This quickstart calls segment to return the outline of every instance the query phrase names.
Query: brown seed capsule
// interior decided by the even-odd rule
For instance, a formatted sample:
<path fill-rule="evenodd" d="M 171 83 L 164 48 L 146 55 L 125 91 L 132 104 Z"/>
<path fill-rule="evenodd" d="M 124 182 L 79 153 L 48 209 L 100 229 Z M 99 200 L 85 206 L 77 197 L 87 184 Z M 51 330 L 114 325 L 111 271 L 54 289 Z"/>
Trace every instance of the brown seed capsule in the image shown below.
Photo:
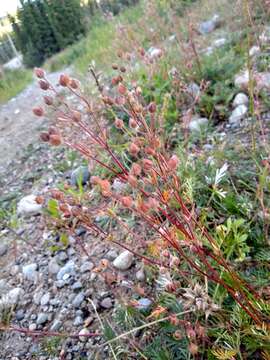
<path fill-rule="evenodd" d="M 114 100 L 112 98 L 108 97 L 103 97 L 102 99 L 105 104 L 110 106 L 114 105 Z"/>
<path fill-rule="evenodd" d="M 55 146 L 59 146 L 61 143 L 61 139 L 60 135 L 56 134 L 51 134 L 53 135 L 50 135 L 49 141 L 51 145 Z"/>
<path fill-rule="evenodd" d="M 136 128 L 137 127 L 137 123 L 135 119 L 131 118 L 129 120 L 129 126 L 132 128 Z"/>
<path fill-rule="evenodd" d="M 56 135 L 54 134 L 58 135 L 59 134 L 59 130 L 55 127 L 52 126 L 48 128 L 48 131 L 49 135 Z"/>
<path fill-rule="evenodd" d="M 197 354 L 199 350 L 198 345 L 197 345 L 194 343 L 190 343 L 189 348 L 188 346 L 189 350 L 189 351 L 192 355 L 196 355 Z"/>
<path fill-rule="evenodd" d="M 34 109 L 33 107 L 33 112 L 35 115 L 40 117 L 44 115 L 44 110 L 40 107 L 35 107 Z"/>
<path fill-rule="evenodd" d="M 126 207 L 131 207 L 133 203 L 133 201 L 131 197 L 129 196 L 123 196 L 120 200 L 123 206 Z"/>
<path fill-rule="evenodd" d="M 70 83 L 70 87 L 73 89 L 78 89 L 80 85 L 79 81 L 75 79 L 71 79 Z"/>
<path fill-rule="evenodd" d="M 37 196 L 35 199 L 36 203 L 39 204 L 43 204 L 45 200 L 43 196 Z"/>
<path fill-rule="evenodd" d="M 35 68 L 34 71 L 36 76 L 41 79 L 44 78 L 45 74 L 45 71 L 43 69 L 39 68 Z"/>
<path fill-rule="evenodd" d="M 40 135 L 40 139 L 45 142 L 48 142 L 50 138 L 50 137 L 49 133 L 45 132 L 42 132 Z"/>
<path fill-rule="evenodd" d="M 135 143 L 131 143 L 129 147 L 129 151 L 132 156 L 137 156 L 140 150 L 140 149 Z"/>
<path fill-rule="evenodd" d="M 127 89 L 121 82 L 118 86 L 118 92 L 122 95 L 126 94 L 127 90 Z"/>
<path fill-rule="evenodd" d="M 153 162 L 151 160 L 147 159 L 143 159 L 142 161 L 143 165 L 143 169 L 146 171 L 152 170 L 151 169 L 153 166 Z"/>
<path fill-rule="evenodd" d="M 123 66 L 121 66 L 120 69 L 121 72 L 124 73 L 126 72 L 126 68 Z"/>
<path fill-rule="evenodd" d="M 45 91 L 49 89 L 50 88 L 50 84 L 45 80 L 41 79 L 40 81 L 39 79 L 39 85 L 41 89 Z"/>
<path fill-rule="evenodd" d="M 148 106 L 148 111 L 151 113 L 155 113 L 156 111 L 156 104 L 153 102 L 151 102 Z"/>
<path fill-rule="evenodd" d="M 61 74 L 59 80 L 59 84 L 64 87 L 66 87 L 70 84 L 70 80 L 69 76 L 65 74 Z"/>
<path fill-rule="evenodd" d="M 112 67 L 112 69 L 117 70 L 118 69 L 118 65 L 117 64 L 113 64 Z"/>
<path fill-rule="evenodd" d="M 115 127 L 119 129 L 122 129 L 124 127 L 124 123 L 122 119 L 117 118 L 114 123 Z"/>
<path fill-rule="evenodd" d="M 72 119 L 73 121 L 78 123 L 79 122 L 80 122 L 82 116 L 80 112 L 75 110 L 73 111 L 72 112 Z"/>
<path fill-rule="evenodd" d="M 53 105 L 53 98 L 50 96 L 44 96 L 44 100 L 45 104 L 49 106 Z"/>

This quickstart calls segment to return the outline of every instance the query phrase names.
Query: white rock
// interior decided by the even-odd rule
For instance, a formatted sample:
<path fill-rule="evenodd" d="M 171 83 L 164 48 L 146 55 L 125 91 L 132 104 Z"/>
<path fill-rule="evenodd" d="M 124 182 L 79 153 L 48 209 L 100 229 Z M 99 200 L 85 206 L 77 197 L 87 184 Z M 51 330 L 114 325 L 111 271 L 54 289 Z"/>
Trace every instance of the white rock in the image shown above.
<path fill-rule="evenodd" d="M 192 96 L 192 98 L 196 98 L 196 97 L 200 96 L 201 91 L 200 90 L 200 86 L 197 84 L 193 82 L 194 83 L 190 83 L 187 87 L 187 90 L 188 94 Z"/>
<path fill-rule="evenodd" d="M 260 53 L 260 47 L 258 46 L 255 46 L 251 47 L 249 51 L 249 55 L 252 57 Z"/>
<path fill-rule="evenodd" d="M 25 278 L 26 279 L 30 281 L 36 281 L 37 279 L 38 274 L 36 270 L 37 270 L 37 264 L 35 263 L 31 263 L 33 264 L 30 264 L 23 266 L 22 271 Z"/>
<path fill-rule="evenodd" d="M 90 333 L 88 329 L 84 328 L 79 332 L 79 340 L 83 342 L 86 342 L 88 340 L 89 336 L 88 336 Z"/>
<path fill-rule="evenodd" d="M 14 305 L 16 305 L 19 301 L 22 296 L 23 296 L 24 292 L 22 288 L 16 287 L 18 288 L 14 288 L 8 292 L 7 296 L 9 304 Z"/>
<path fill-rule="evenodd" d="M 130 252 L 126 250 L 127 251 L 122 252 L 113 262 L 114 267 L 120 270 L 126 270 L 130 268 L 134 259 L 134 255 Z"/>
<path fill-rule="evenodd" d="M 188 126 L 190 131 L 193 132 L 199 132 L 205 128 L 206 128 L 209 122 L 210 121 L 206 118 L 203 118 L 193 117 Z"/>
<path fill-rule="evenodd" d="M 221 39 L 216 39 L 212 44 L 213 47 L 218 48 L 223 46 L 227 43 L 227 39 L 225 38 L 219 38 Z"/>
<path fill-rule="evenodd" d="M 248 111 L 248 109 L 246 105 L 242 104 L 235 108 L 231 115 L 229 119 L 229 123 L 232 124 L 236 124 L 241 120 L 244 118 Z"/>
<path fill-rule="evenodd" d="M 220 16 L 217 14 L 215 14 L 212 19 L 211 19 L 207 21 L 203 22 L 200 24 L 198 29 L 201 34 L 207 34 L 211 32 L 217 28 L 219 26 L 220 22 Z"/>
<path fill-rule="evenodd" d="M 234 83 L 236 87 L 243 88 L 248 88 L 249 80 L 249 74 L 248 70 L 246 70 L 240 74 L 236 75 L 235 78 Z"/>
<path fill-rule="evenodd" d="M 233 107 L 235 108 L 239 106 L 240 105 L 244 105 L 242 104 L 247 105 L 249 103 L 249 99 L 247 95 L 244 93 L 238 93 L 235 97 L 233 103 Z"/>
<path fill-rule="evenodd" d="M 37 204 L 35 195 L 31 194 L 31 195 L 26 196 L 21 199 L 18 204 L 17 209 L 18 214 L 21 215 L 29 216 L 34 215 L 41 213 L 42 207 L 42 205 L 41 204 Z"/>
<path fill-rule="evenodd" d="M 260 42 L 264 44 L 266 44 L 270 42 L 270 26 L 266 27 L 265 29 L 259 37 Z"/>
<path fill-rule="evenodd" d="M 151 59 L 155 59 L 161 57 L 162 53 L 162 50 L 158 48 L 152 47 L 150 47 L 148 51 L 149 56 Z"/>

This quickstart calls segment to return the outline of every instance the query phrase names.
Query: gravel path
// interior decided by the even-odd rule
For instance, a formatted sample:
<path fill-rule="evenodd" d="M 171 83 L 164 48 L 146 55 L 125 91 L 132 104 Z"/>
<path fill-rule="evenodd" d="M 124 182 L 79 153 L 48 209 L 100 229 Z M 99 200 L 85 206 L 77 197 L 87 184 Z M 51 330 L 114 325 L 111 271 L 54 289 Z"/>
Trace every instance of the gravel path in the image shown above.
<path fill-rule="evenodd" d="M 30 144 L 36 142 L 38 138 L 40 129 L 46 122 L 46 118 L 41 120 L 34 116 L 32 112 L 33 107 L 41 103 L 43 95 L 38 86 L 36 80 L 27 87 L 27 88 L 14 98 L 13 98 L 5 104 L 0 106 L 0 147 L 1 151 L 0 162 L 0 167 L 5 167 L 7 163 L 15 159 L 20 153 L 20 152 Z M 52 73 L 47 75 L 47 78 L 53 83 L 57 83 L 59 76 L 64 71 Z M 70 69 L 65 69 L 64 73 L 71 73 Z"/>

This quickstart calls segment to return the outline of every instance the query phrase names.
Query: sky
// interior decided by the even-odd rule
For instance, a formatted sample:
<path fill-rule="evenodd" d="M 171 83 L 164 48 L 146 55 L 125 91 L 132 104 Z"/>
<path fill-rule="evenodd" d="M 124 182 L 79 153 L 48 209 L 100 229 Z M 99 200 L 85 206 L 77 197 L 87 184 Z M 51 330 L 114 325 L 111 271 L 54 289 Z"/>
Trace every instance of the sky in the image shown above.
<path fill-rule="evenodd" d="M 16 10 L 19 3 L 19 0 L 0 0 L 0 17 L 2 17 L 6 15 L 8 13 L 14 13 Z"/>

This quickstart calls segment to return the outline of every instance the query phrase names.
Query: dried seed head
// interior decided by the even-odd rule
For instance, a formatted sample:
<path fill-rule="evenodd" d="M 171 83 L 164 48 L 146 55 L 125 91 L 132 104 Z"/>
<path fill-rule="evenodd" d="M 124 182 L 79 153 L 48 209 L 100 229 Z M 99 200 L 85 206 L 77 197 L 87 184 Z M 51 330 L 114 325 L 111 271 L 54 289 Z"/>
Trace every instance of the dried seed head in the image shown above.
<path fill-rule="evenodd" d="M 119 94 L 123 95 L 126 94 L 127 90 L 127 89 L 123 83 L 119 83 L 118 88 L 118 90 Z"/>
<path fill-rule="evenodd" d="M 114 100 L 111 98 L 106 96 L 105 95 L 102 99 L 104 103 L 105 104 L 110 106 L 114 105 Z"/>
<path fill-rule="evenodd" d="M 44 101 L 46 105 L 50 106 L 53 105 L 53 98 L 50 96 L 45 95 L 44 97 Z"/>
<path fill-rule="evenodd" d="M 45 74 L 45 71 L 43 69 L 39 68 L 35 68 L 34 71 L 36 76 L 41 79 L 44 78 Z"/>
<path fill-rule="evenodd" d="M 132 128 L 136 128 L 137 127 L 137 123 L 135 119 L 134 118 L 130 118 L 129 121 L 129 126 Z"/>
<path fill-rule="evenodd" d="M 138 184 L 137 178 L 135 176 L 131 175 L 129 175 L 128 178 L 128 182 L 132 188 L 133 187 L 136 188 Z"/>
<path fill-rule="evenodd" d="M 49 140 L 50 144 L 54 146 L 59 146 L 61 143 L 61 138 L 59 134 L 52 134 L 51 136 L 50 134 Z"/>
<path fill-rule="evenodd" d="M 120 69 L 121 72 L 124 73 L 126 72 L 126 68 L 123 66 L 121 66 Z"/>
<path fill-rule="evenodd" d="M 38 204 L 42 204 L 46 201 L 45 200 L 43 196 L 37 196 L 35 199 L 36 203 Z"/>
<path fill-rule="evenodd" d="M 50 88 L 50 84 L 45 80 L 41 79 L 42 80 L 38 80 L 40 81 L 38 82 L 41 89 L 45 91 L 49 89 Z"/>
<path fill-rule="evenodd" d="M 140 150 L 140 149 L 135 143 L 131 143 L 129 147 L 129 151 L 132 156 L 137 156 Z"/>
<path fill-rule="evenodd" d="M 188 349 L 189 347 L 189 351 L 192 355 L 196 355 L 197 354 L 199 350 L 198 345 L 194 343 L 190 343 Z"/>
<path fill-rule="evenodd" d="M 148 106 L 148 111 L 151 113 L 155 113 L 157 108 L 155 103 L 153 102 L 151 102 Z"/>
<path fill-rule="evenodd" d="M 146 147 L 145 149 L 145 153 L 148 155 L 152 155 L 151 156 L 155 155 L 155 150 L 154 149 L 150 147 Z"/>
<path fill-rule="evenodd" d="M 98 183 L 101 189 L 101 192 L 103 196 L 108 197 L 111 195 L 111 186 L 109 181 L 107 180 L 100 180 L 99 183 Z"/>
<path fill-rule="evenodd" d="M 53 199 L 58 200 L 62 200 L 64 197 L 63 193 L 59 190 L 55 189 L 51 190 L 51 195 Z"/>
<path fill-rule="evenodd" d="M 97 176 L 92 176 L 90 179 L 91 184 L 95 185 L 100 184 L 98 183 L 102 180 Z"/>
<path fill-rule="evenodd" d="M 42 107 L 35 107 L 34 109 L 33 107 L 33 112 L 35 115 L 40 117 L 44 115 L 44 111 Z"/>
<path fill-rule="evenodd" d="M 48 128 L 48 131 L 49 135 L 53 135 L 57 134 L 58 135 L 59 134 L 59 130 L 55 127 L 52 126 Z"/>
<path fill-rule="evenodd" d="M 175 155 L 174 155 L 169 159 L 168 164 L 168 168 L 171 170 L 176 170 L 179 164 L 179 160 L 177 156 Z"/>
<path fill-rule="evenodd" d="M 72 120 L 75 122 L 80 122 L 82 116 L 80 112 L 75 110 L 73 111 L 72 112 Z"/>
<path fill-rule="evenodd" d="M 142 169 L 140 165 L 136 163 L 133 163 L 131 168 L 131 172 L 130 170 L 131 174 L 133 174 L 135 176 L 140 176 L 142 171 Z"/>
<path fill-rule="evenodd" d="M 153 167 L 153 162 L 151 160 L 147 159 L 143 159 L 142 161 L 143 165 L 144 172 L 145 170 L 146 172 L 152 169 Z"/>
<path fill-rule="evenodd" d="M 73 89 L 78 89 L 80 85 L 79 81 L 75 79 L 71 79 L 70 82 L 70 87 Z"/>
<path fill-rule="evenodd" d="M 119 78 L 117 77 L 113 77 L 111 81 L 112 86 L 116 86 L 119 82 Z"/>
<path fill-rule="evenodd" d="M 121 106 L 125 104 L 126 102 L 126 100 L 124 96 L 117 96 L 115 100 L 115 103 L 119 106 Z"/>
<path fill-rule="evenodd" d="M 49 133 L 45 132 L 41 132 L 43 133 L 40 133 L 40 139 L 45 142 L 49 142 L 50 137 Z"/>
<path fill-rule="evenodd" d="M 177 340 L 181 340 L 183 336 L 181 331 L 180 330 L 176 330 L 174 333 L 174 338 Z M 169 321 L 173 324 L 171 321 L 171 320 Z M 177 317 L 176 320 L 178 320 Z M 178 322 L 179 324 L 179 321 Z"/>
<path fill-rule="evenodd" d="M 143 56 L 145 55 L 145 50 L 142 48 L 140 48 L 139 51 L 140 55 Z"/>
<path fill-rule="evenodd" d="M 132 206 L 133 202 L 132 198 L 129 196 L 123 196 L 120 200 L 122 205 L 125 207 L 131 208 L 130 207 Z"/>
<path fill-rule="evenodd" d="M 61 74 L 59 80 L 59 84 L 64 87 L 67 87 L 70 83 L 70 79 L 68 75 L 66 74 Z"/>
<path fill-rule="evenodd" d="M 115 127 L 118 129 L 123 129 L 124 127 L 124 123 L 122 119 L 117 118 L 114 123 Z"/>
<path fill-rule="evenodd" d="M 112 69 L 117 70 L 118 69 L 118 65 L 116 64 L 112 64 Z"/>

